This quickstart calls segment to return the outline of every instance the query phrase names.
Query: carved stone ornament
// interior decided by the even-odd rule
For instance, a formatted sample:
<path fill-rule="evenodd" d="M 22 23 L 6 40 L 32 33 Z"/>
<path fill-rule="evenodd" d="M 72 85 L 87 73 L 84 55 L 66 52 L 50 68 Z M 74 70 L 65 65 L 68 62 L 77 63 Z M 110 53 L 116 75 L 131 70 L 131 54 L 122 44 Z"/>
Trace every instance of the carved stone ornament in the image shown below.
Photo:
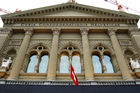
<path fill-rule="evenodd" d="M 117 30 L 118 29 L 112 28 L 108 28 L 108 32 L 109 36 L 115 35 L 115 33 Z"/>
<path fill-rule="evenodd" d="M 133 70 L 136 68 L 140 68 L 140 63 L 139 65 L 138 60 L 132 60 L 132 58 L 130 58 L 130 60 L 131 66 Z"/>
<path fill-rule="evenodd" d="M 89 28 L 80 28 L 80 31 L 82 35 L 87 35 L 89 30 Z"/>
<path fill-rule="evenodd" d="M 10 59 L 5 60 L 7 59 L 3 59 L 2 62 L 1 67 L 7 68 L 8 66 L 9 68 L 10 63 L 12 63 L 11 57 L 8 58 Z"/>
<path fill-rule="evenodd" d="M 52 31 L 53 31 L 53 35 L 59 35 L 60 34 L 60 30 L 62 29 L 59 28 L 53 28 Z"/>
<path fill-rule="evenodd" d="M 9 36 L 13 33 L 12 30 L 13 29 L 7 28 L 0 28 L 0 34 L 8 34 Z"/>
<path fill-rule="evenodd" d="M 140 32 L 138 28 L 131 28 L 127 31 L 129 31 L 130 38 L 131 37 L 135 35 L 140 35 Z"/>
<path fill-rule="evenodd" d="M 25 28 L 24 30 L 26 35 L 32 35 L 33 33 L 33 29 L 31 28 Z"/>

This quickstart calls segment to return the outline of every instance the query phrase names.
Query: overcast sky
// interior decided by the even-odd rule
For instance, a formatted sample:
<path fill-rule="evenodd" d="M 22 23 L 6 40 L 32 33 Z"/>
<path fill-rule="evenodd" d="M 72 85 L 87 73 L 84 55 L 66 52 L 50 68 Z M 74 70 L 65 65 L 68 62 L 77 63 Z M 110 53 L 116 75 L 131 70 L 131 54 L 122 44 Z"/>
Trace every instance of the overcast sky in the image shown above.
<path fill-rule="evenodd" d="M 13 12 L 17 9 L 21 10 L 24 11 L 22 10 L 27 10 L 36 8 L 48 6 L 53 5 L 64 3 L 65 3 L 69 0 L 1 0 L 0 4 L 0 8 L 2 8 L 11 12 Z M 106 2 L 103 0 L 76 0 L 77 3 L 82 4 L 93 6 L 98 7 L 110 9 L 115 10 L 117 10 L 117 6 L 114 5 Z M 118 4 L 119 3 L 133 9 L 138 11 L 140 12 L 140 0 L 118 0 Z M 124 10 L 129 13 L 133 13 L 139 15 L 140 15 L 140 13 L 133 11 L 131 10 L 127 11 L 129 10 Z M 0 20 L 0 26 L 1 28 L 3 24 L 2 23 L 1 18 Z M 3 15 L 4 13 L 0 11 L 0 15 Z M 140 20 L 138 24 L 138 25 L 140 29 Z"/>

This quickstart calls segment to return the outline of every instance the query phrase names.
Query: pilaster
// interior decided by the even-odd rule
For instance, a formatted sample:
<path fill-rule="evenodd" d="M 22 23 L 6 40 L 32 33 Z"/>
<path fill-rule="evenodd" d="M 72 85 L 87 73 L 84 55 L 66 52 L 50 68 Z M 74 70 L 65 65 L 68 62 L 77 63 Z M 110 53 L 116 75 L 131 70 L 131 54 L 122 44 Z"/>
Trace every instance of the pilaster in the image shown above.
<path fill-rule="evenodd" d="M 94 73 L 93 68 L 91 55 L 89 47 L 88 34 L 89 29 L 87 28 L 82 28 L 80 29 L 82 38 L 83 52 L 83 56 L 85 71 L 85 79 L 88 80 L 94 80 Z"/>
<path fill-rule="evenodd" d="M 8 28 L 0 28 L 0 52 L 5 45 L 10 37 L 11 37 L 12 33 L 12 29 Z"/>
<path fill-rule="evenodd" d="M 131 39 L 133 42 L 134 46 L 136 46 L 138 52 L 139 58 L 139 63 L 140 61 L 140 29 L 129 29 L 129 34 L 131 38 Z"/>
<path fill-rule="evenodd" d="M 121 46 L 120 46 L 115 33 L 117 30 L 118 29 L 110 28 L 108 29 L 108 33 L 110 37 L 112 43 L 112 47 L 113 46 L 116 57 L 121 71 L 123 79 L 126 80 L 133 80 L 128 67 L 126 63 L 125 58 L 121 49 Z"/>
<path fill-rule="evenodd" d="M 25 54 L 26 56 L 26 51 L 30 42 L 30 39 L 33 33 L 33 29 L 24 29 L 25 31 L 25 35 L 19 50 L 17 54 L 16 58 L 11 71 L 10 73 L 10 77 L 9 75 L 8 80 L 14 80 L 18 79 L 18 78 L 20 71 L 22 65 L 23 65 Z"/>
<path fill-rule="evenodd" d="M 50 80 L 55 80 L 56 76 L 56 72 L 57 62 L 57 58 L 58 54 L 57 56 L 58 47 L 58 43 L 59 39 L 60 29 L 58 28 L 54 28 L 53 30 L 52 28 L 53 36 L 52 45 L 50 53 L 50 57 L 48 65 L 48 72 L 47 79 Z"/>

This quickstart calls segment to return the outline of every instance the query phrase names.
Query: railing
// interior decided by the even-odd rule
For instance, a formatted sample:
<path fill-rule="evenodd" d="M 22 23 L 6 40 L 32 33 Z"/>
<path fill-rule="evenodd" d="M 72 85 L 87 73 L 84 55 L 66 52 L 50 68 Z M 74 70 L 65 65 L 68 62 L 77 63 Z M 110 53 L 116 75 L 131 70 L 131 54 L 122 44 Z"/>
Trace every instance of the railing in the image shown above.
<path fill-rule="evenodd" d="M 0 80 L 0 84 L 10 84 L 25 85 L 73 85 L 75 84 L 71 81 L 23 81 L 9 80 Z M 140 85 L 140 81 L 79 81 L 79 85 Z"/>

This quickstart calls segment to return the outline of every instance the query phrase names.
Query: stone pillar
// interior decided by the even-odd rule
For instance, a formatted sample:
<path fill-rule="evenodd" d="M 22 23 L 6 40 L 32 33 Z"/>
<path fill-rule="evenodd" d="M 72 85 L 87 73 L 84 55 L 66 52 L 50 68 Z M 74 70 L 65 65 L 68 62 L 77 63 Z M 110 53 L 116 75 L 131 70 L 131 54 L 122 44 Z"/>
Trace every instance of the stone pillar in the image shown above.
<path fill-rule="evenodd" d="M 25 73 L 26 73 L 26 71 L 28 67 L 30 56 L 31 55 L 27 54 L 26 53 L 24 63 L 22 67 L 22 72 Z"/>
<path fill-rule="evenodd" d="M 5 45 L 10 37 L 12 33 L 12 30 L 7 28 L 1 28 L 0 31 L 0 54 L 2 50 L 2 49 Z"/>
<path fill-rule="evenodd" d="M 34 73 L 38 73 L 39 71 L 39 65 L 41 60 L 41 56 L 40 52 L 37 56 L 37 63 L 34 69 Z"/>
<path fill-rule="evenodd" d="M 126 63 L 125 58 L 121 49 L 121 46 L 120 46 L 115 33 L 116 30 L 112 28 L 111 28 L 107 30 L 109 31 L 108 32 L 112 43 L 112 47 L 113 46 L 116 57 L 121 71 L 123 79 L 126 80 L 133 80 L 128 67 Z"/>
<path fill-rule="evenodd" d="M 130 36 L 133 42 L 134 46 L 136 46 L 138 52 L 139 60 L 138 58 L 140 64 L 140 30 L 136 29 L 129 29 Z"/>
<path fill-rule="evenodd" d="M 59 37 L 60 29 L 56 28 L 51 30 L 53 31 L 53 37 L 51 50 L 50 53 L 50 57 L 48 65 L 48 70 L 47 79 L 50 80 L 55 80 L 56 76 L 56 69 L 57 65 L 56 67 L 57 63 L 57 55 L 58 57 L 57 53 L 58 49 L 58 45 Z"/>
<path fill-rule="evenodd" d="M 107 69 L 104 63 L 104 55 L 102 51 L 101 53 L 100 60 L 102 67 L 102 73 L 106 73 L 107 71 Z"/>
<path fill-rule="evenodd" d="M 24 58 L 26 54 L 26 51 L 30 42 L 30 39 L 32 35 L 32 31 L 33 33 L 32 29 L 25 29 L 26 33 L 25 31 L 25 36 L 23 40 L 19 50 L 17 54 L 16 58 L 11 71 L 10 73 L 10 77 L 9 75 L 8 80 L 14 80 L 18 79 L 18 78 L 22 64 L 23 64 Z"/>
<path fill-rule="evenodd" d="M 88 34 L 88 30 L 90 29 L 84 28 L 80 29 L 81 31 L 82 38 L 83 52 L 83 56 L 85 71 L 85 79 L 88 80 L 94 80 L 94 74 L 92 62 L 91 53 L 89 47 Z"/>

